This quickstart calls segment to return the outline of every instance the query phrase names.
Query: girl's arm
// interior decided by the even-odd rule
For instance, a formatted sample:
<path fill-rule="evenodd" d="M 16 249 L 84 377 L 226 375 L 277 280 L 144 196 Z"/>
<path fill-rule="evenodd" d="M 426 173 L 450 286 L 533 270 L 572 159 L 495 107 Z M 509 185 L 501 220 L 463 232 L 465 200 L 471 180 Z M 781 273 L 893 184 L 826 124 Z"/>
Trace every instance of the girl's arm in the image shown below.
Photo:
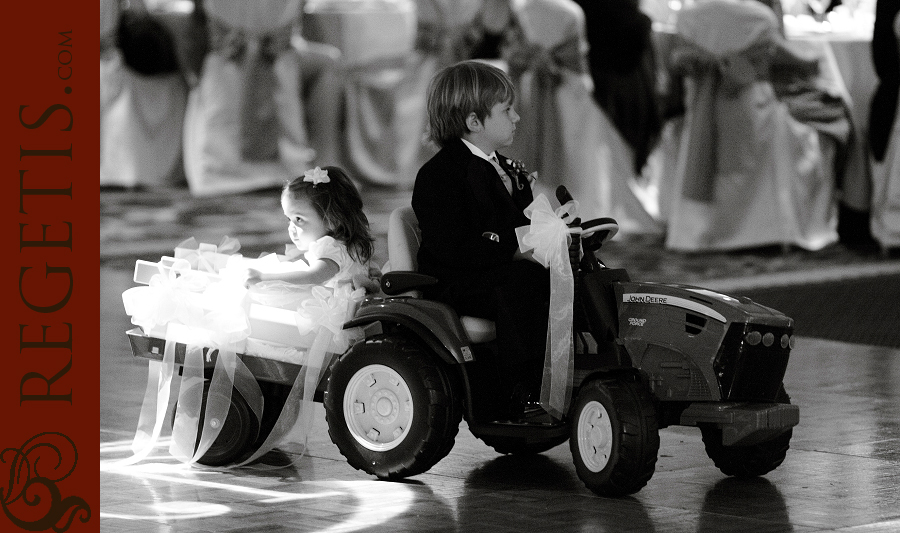
<path fill-rule="evenodd" d="M 284 272 L 263 272 L 257 269 L 249 268 L 247 271 L 247 283 L 251 284 L 263 281 L 267 281 L 278 280 L 298 284 L 311 284 L 320 285 L 325 283 L 339 273 L 340 268 L 336 262 L 328 258 L 324 258 L 311 261 L 309 269 L 300 271 Z"/>

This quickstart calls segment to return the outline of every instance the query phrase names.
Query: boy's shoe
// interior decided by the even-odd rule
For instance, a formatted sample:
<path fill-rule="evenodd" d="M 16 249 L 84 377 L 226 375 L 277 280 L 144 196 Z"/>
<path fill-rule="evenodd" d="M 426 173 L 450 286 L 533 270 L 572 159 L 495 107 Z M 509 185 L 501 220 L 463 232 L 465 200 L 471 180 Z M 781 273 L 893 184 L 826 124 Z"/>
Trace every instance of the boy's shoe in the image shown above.
<path fill-rule="evenodd" d="M 524 383 L 520 382 L 514 386 L 509 402 L 509 419 L 515 421 L 524 418 L 526 408 L 530 402 L 530 394 L 527 387 Z"/>
<path fill-rule="evenodd" d="M 509 405 L 509 414 L 507 420 L 498 420 L 498 422 L 513 423 L 543 423 L 545 418 L 547 423 L 552 422 L 551 418 L 538 401 L 533 400 L 531 395 L 524 384 L 520 383 L 514 388 Z"/>

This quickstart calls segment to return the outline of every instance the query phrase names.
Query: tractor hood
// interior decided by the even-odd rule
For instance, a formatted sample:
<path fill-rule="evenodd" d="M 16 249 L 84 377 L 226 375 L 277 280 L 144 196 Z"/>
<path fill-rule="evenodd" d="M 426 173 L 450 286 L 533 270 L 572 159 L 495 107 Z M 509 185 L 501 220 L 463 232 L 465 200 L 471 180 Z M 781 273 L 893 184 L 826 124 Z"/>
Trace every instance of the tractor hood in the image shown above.
<path fill-rule="evenodd" d="M 759 304 L 746 297 L 734 297 L 707 289 L 688 285 L 647 282 L 622 282 L 616 285 L 616 295 L 620 309 L 633 304 L 644 304 L 654 306 L 670 306 L 682 309 L 722 323 L 747 323 L 792 328 L 794 320 L 779 311 Z"/>

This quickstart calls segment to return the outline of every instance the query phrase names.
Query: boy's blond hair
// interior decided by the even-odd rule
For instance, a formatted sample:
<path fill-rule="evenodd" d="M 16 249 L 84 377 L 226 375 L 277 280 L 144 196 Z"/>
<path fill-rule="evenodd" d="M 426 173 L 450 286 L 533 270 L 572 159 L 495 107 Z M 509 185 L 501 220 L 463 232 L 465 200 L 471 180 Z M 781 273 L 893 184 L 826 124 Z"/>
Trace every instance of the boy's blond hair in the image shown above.
<path fill-rule="evenodd" d="M 492 107 L 498 103 L 509 101 L 513 102 L 515 98 L 515 88 L 509 76 L 502 70 L 487 63 L 476 60 L 466 60 L 444 68 L 435 75 L 431 82 L 427 98 L 427 107 L 429 122 L 429 138 L 439 146 L 444 146 L 449 140 L 461 138 L 470 131 L 466 125 L 466 119 L 473 111 L 481 122 L 489 115 Z"/>

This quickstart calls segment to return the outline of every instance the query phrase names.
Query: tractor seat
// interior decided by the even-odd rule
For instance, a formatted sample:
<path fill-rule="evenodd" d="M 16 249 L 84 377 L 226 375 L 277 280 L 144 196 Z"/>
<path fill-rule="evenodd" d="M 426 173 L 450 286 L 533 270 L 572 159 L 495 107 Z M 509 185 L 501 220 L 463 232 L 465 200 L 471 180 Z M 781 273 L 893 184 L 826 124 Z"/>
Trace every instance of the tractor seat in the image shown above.
<path fill-rule="evenodd" d="M 388 231 L 388 261 L 385 274 L 382 279 L 382 291 L 389 295 L 407 295 L 412 297 L 421 298 L 422 294 L 419 288 L 437 282 L 433 277 L 417 273 L 417 255 L 421 242 L 421 236 L 415 214 L 410 205 L 395 209 L 390 215 Z M 486 319 L 468 316 L 460 316 L 461 323 L 469 341 L 474 344 L 488 342 L 496 339 L 496 330 L 494 322 Z"/>

